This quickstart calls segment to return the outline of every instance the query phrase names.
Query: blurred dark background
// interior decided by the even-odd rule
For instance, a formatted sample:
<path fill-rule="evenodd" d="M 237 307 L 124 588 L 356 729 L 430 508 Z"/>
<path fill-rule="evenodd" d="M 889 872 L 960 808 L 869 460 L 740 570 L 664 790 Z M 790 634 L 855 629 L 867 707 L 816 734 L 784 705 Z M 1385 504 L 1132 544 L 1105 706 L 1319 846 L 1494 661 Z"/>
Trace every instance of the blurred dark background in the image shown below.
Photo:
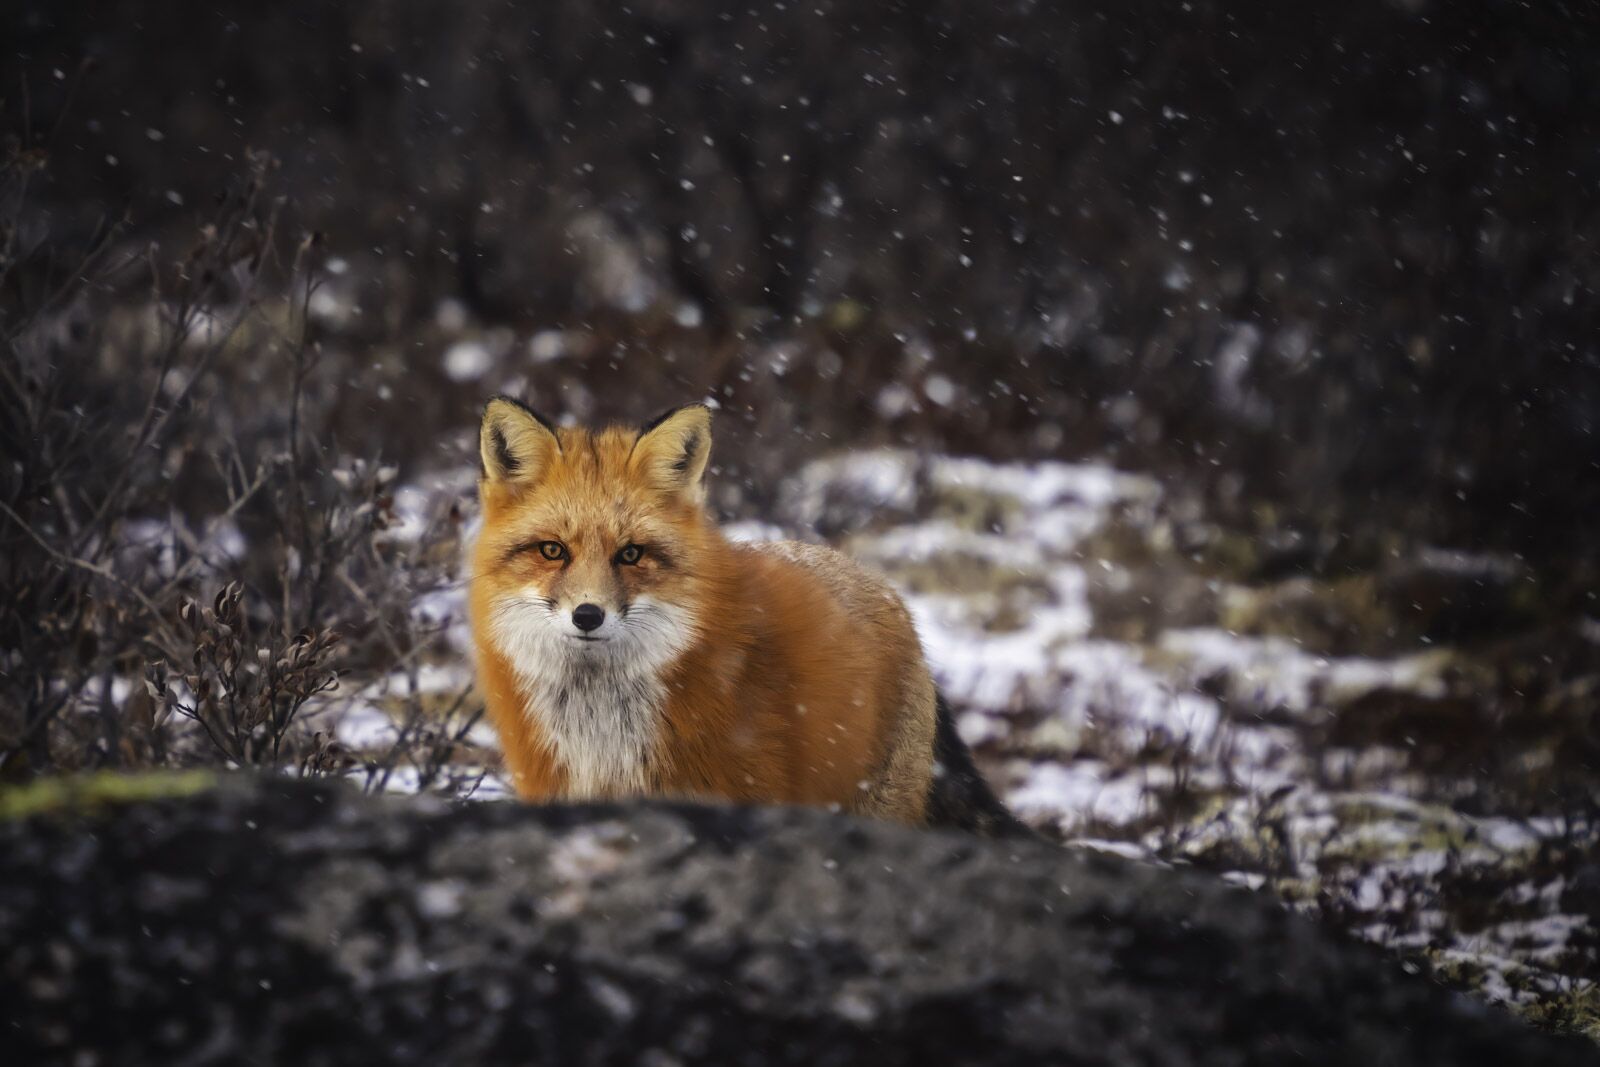
<path fill-rule="evenodd" d="M 578 414 L 639 417 L 689 395 L 714 394 L 725 404 L 723 467 L 757 497 L 779 464 L 823 445 L 900 440 L 992 455 L 1096 454 L 1155 469 L 1251 520 L 1268 503 L 1287 567 L 1326 566 L 1383 551 L 1377 527 L 1426 542 L 1519 552 L 1590 588 L 1600 501 L 1595 237 L 1600 236 L 1600 55 L 1587 5 L 1401 2 L 1289 5 L 1266 0 L 1118 3 L 544 3 L 14 3 L 4 17 L 12 130 L 48 151 L 25 221 L 58 248 L 86 242 L 105 220 L 126 216 L 139 239 L 192 233 L 256 152 L 270 152 L 285 234 L 320 230 L 357 288 L 350 376 L 332 400 L 353 443 L 419 461 L 438 439 L 392 433 L 395 410 L 413 427 L 466 428 L 489 382 L 453 383 L 417 340 L 447 297 L 478 323 L 585 331 L 584 361 L 509 361 L 537 404 Z M 884 402 L 893 382 L 909 385 L 908 400 Z"/>

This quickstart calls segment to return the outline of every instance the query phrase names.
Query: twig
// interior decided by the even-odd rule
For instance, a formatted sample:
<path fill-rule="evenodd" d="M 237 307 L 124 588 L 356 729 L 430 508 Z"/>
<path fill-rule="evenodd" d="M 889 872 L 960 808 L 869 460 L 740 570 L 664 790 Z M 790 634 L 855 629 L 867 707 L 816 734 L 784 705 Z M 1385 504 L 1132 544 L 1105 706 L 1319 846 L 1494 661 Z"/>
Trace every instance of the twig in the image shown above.
<path fill-rule="evenodd" d="M 172 640 L 174 636 L 167 627 L 161 609 L 139 588 L 104 566 L 71 556 L 54 547 L 7 504 L 0 500 L 0 509 L 53 558 L 62 564 L 80 569 L 109 581 L 133 595 L 146 609 L 168 639 Z"/>

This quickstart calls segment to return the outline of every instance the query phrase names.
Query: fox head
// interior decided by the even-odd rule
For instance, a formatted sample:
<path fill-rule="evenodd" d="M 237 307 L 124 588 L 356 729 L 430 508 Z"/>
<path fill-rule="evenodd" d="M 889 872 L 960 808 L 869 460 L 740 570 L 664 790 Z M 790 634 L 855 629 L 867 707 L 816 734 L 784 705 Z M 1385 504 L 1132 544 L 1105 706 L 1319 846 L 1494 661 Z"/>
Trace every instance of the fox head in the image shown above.
<path fill-rule="evenodd" d="M 711 447 L 709 408 L 696 404 L 671 410 L 643 427 L 559 428 L 515 400 L 499 396 L 488 403 L 480 427 L 482 528 L 474 553 L 473 598 L 478 624 L 520 675 L 550 681 L 602 672 L 618 676 L 659 670 L 695 643 L 706 618 L 708 564 L 721 538 L 705 511 L 703 482 Z"/>

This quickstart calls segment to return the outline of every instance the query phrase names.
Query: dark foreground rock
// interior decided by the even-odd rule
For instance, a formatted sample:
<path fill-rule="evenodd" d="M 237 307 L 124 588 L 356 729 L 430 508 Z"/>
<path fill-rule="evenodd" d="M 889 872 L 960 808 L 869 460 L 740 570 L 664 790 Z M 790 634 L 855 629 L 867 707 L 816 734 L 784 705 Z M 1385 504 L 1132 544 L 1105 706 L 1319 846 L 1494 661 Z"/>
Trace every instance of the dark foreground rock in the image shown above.
<path fill-rule="evenodd" d="M 910 832 L 803 811 L 633 807 L 534 808 L 367 799 L 337 787 L 242 779 L 194 796 L 53 810 L 0 825 L 0 1062 L 73 1064 L 449 1062 L 715 1064 L 1071 1063 L 1076 1064 L 1572 1064 L 1600 1062 L 1591 1046 L 1539 1036 L 1503 1014 L 1440 990 L 1363 947 L 1341 943 L 1257 898 L 1200 877 L 1047 846 Z"/>

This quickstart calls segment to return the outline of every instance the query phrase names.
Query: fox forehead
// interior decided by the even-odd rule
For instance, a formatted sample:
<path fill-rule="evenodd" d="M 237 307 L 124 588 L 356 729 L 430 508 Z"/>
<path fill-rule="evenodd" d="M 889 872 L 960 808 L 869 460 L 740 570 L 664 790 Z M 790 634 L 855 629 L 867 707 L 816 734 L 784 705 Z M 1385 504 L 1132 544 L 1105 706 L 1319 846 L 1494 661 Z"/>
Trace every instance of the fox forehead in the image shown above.
<path fill-rule="evenodd" d="M 671 502 L 643 478 L 629 461 L 640 433 L 629 428 L 613 427 L 596 432 L 570 426 L 557 432 L 561 448 L 535 484 L 489 519 L 495 535 L 510 545 L 529 538 L 550 538 L 580 544 L 614 541 L 621 543 L 666 537 L 671 525 Z"/>

